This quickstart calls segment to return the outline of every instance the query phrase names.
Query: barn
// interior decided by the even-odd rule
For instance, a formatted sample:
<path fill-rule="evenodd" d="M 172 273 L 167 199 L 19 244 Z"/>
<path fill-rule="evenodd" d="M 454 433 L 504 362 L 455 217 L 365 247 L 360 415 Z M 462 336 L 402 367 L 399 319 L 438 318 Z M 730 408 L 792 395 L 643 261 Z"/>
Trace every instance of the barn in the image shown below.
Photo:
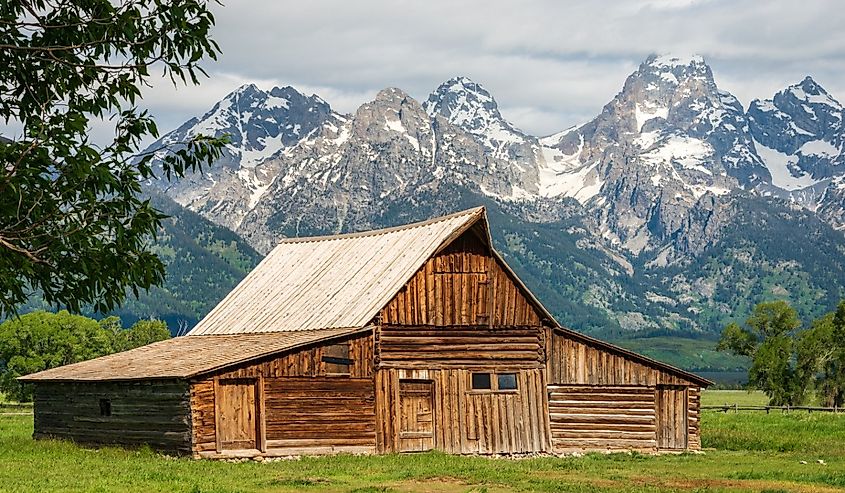
<path fill-rule="evenodd" d="M 212 458 L 301 454 L 417 452 L 434 449 L 457 454 L 498 454 L 600 450 L 677 451 L 700 448 L 699 407 L 701 389 L 711 383 L 701 377 L 560 326 L 493 248 L 485 210 L 476 208 L 424 222 L 354 234 L 284 240 L 187 335 L 128 351 L 21 377 L 34 385 L 34 438 L 57 437 L 90 444 L 148 445 L 162 450 Z"/>

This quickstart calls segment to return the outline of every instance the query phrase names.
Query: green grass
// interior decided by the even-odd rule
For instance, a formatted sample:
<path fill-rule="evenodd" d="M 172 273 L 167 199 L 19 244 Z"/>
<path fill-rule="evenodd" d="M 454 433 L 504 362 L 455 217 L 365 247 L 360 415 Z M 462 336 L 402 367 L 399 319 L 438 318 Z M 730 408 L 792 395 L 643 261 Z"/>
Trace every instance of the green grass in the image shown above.
<path fill-rule="evenodd" d="M 616 491 L 641 492 L 688 491 L 784 491 L 827 492 L 845 488 L 845 416 L 826 414 L 703 413 L 703 446 L 718 448 L 701 454 L 649 456 L 635 454 L 591 455 L 575 458 L 544 457 L 516 460 L 496 458 L 451 456 L 439 453 L 377 456 L 338 456 L 265 463 L 234 463 L 166 457 L 148 450 L 125 450 L 117 448 L 88 449 L 63 441 L 33 441 L 31 416 L 0 416 L 0 491 L 137 492 L 401 492 L 424 491 L 437 492 L 570 491 L 587 492 Z"/>
<path fill-rule="evenodd" d="M 768 398 L 763 392 L 759 391 L 731 390 L 706 390 L 702 392 L 701 400 L 701 404 L 705 406 L 712 405 L 725 405 L 752 406 L 764 406 L 768 404 Z"/>

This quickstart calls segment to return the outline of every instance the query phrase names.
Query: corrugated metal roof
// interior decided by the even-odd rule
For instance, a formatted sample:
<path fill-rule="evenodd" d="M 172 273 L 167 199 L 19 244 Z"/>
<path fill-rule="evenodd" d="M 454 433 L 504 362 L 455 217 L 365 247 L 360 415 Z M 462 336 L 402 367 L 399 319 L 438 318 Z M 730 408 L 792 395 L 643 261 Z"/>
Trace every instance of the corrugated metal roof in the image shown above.
<path fill-rule="evenodd" d="M 114 381 L 148 379 L 186 378 L 324 340 L 368 330 L 357 327 L 322 330 L 279 333 L 245 334 L 180 337 L 154 343 L 134 349 L 44 371 L 21 377 L 21 381 Z"/>
<path fill-rule="evenodd" d="M 224 334 L 293 331 L 343 327 L 361 327 L 368 324 L 424 263 L 442 246 L 484 216 L 483 207 L 469 210 L 419 223 L 379 230 L 341 235 L 284 240 L 270 252 L 266 258 L 190 332 L 188 336 Z"/>

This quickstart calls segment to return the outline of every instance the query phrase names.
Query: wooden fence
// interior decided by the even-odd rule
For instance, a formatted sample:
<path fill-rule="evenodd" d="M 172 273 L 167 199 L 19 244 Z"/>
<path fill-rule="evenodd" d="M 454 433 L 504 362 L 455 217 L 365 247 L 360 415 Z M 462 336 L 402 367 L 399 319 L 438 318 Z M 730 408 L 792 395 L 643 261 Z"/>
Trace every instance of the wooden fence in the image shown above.
<path fill-rule="evenodd" d="M 726 413 L 730 412 L 749 411 L 764 411 L 768 414 L 772 411 L 779 411 L 786 413 L 796 411 L 806 411 L 810 413 L 815 412 L 832 412 L 837 414 L 841 412 L 845 411 L 845 408 L 835 406 L 833 407 L 807 406 L 743 406 L 736 404 L 731 405 L 728 404 L 724 405 L 702 405 L 701 410 L 713 410 Z"/>

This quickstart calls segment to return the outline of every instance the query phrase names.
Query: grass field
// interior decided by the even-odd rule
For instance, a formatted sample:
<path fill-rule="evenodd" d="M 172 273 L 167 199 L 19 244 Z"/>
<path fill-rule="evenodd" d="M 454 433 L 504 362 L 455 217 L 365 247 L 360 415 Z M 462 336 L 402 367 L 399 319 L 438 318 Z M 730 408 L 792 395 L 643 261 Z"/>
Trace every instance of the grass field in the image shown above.
<path fill-rule="evenodd" d="M 624 491 L 631 492 L 698 491 L 831 492 L 845 489 L 845 415 L 795 413 L 783 414 L 705 412 L 702 425 L 705 453 L 655 456 L 620 454 L 562 458 L 544 457 L 516 460 L 479 457 L 456 457 L 437 453 L 379 456 L 339 456 L 264 463 L 231 463 L 166 457 L 147 450 L 126 450 L 115 448 L 89 449 L 58 441 L 32 441 L 32 416 L 0 416 L 0 491 L 155 492 L 433 492 L 575 491 L 580 492 Z M 723 403 L 727 396 L 704 393 Z"/>
<path fill-rule="evenodd" d="M 740 406 L 764 406 L 768 403 L 768 399 L 765 394 L 759 391 L 750 392 L 743 390 L 706 390 L 702 392 L 701 404 L 705 406 L 712 405 L 732 405 L 736 404 Z"/>

